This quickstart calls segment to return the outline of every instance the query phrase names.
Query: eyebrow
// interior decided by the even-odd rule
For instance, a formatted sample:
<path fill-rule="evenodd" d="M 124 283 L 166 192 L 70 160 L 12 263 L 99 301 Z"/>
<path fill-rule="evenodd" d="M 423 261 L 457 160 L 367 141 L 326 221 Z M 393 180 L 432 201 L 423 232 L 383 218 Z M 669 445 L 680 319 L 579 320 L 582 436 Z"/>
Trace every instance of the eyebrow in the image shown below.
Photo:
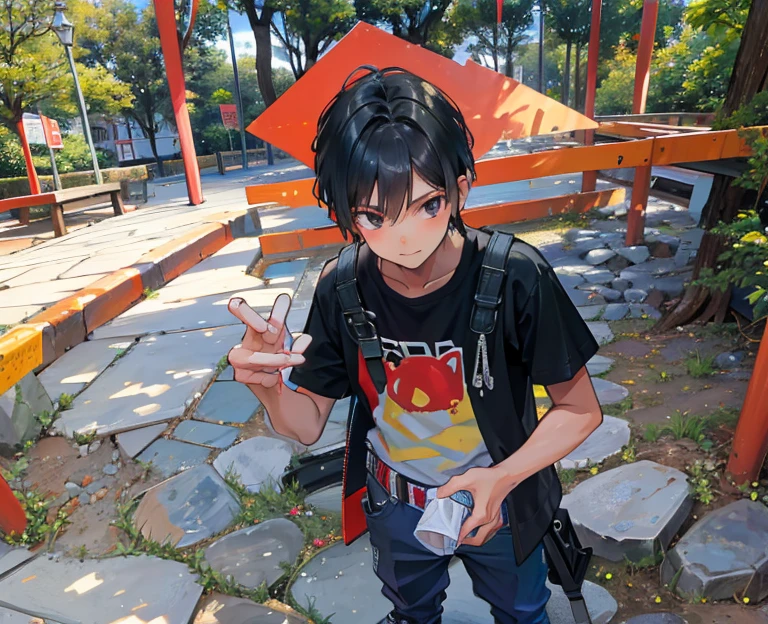
<path fill-rule="evenodd" d="M 411 203 L 411 205 L 416 204 L 428 198 L 432 195 L 436 193 L 443 193 L 446 191 L 443 189 L 435 189 L 415 199 Z M 371 205 L 359 208 L 358 213 L 366 210 L 372 210 L 384 214 L 378 205 L 369 204 Z"/>

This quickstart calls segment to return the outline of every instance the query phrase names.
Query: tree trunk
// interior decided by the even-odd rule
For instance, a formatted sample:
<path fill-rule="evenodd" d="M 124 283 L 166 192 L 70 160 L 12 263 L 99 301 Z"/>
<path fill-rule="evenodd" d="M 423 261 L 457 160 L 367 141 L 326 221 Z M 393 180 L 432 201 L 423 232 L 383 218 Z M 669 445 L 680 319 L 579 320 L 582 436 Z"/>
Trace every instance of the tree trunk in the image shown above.
<path fill-rule="evenodd" d="M 254 35 L 256 47 L 256 66 L 258 86 L 267 108 L 276 101 L 277 97 L 272 78 L 272 59 L 271 26 L 274 9 L 265 6 L 259 16 L 254 2 L 245 2 L 243 5 Z"/>
<path fill-rule="evenodd" d="M 505 55 L 505 76 L 512 78 L 514 73 L 513 58 L 513 47 L 514 38 L 512 34 L 511 29 L 508 29 L 507 36 Z"/>
<path fill-rule="evenodd" d="M 158 155 L 156 134 L 154 126 L 151 123 L 147 128 L 143 128 L 149 141 L 152 152 L 158 166 L 158 172 L 160 178 L 165 177 L 164 165 L 162 160 Z"/>
<path fill-rule="evenodd" d="M 499 72 L 499 64 L 498 60 L 499 52 L 499 34 L 498 23 L 494 23 L 493 30 L 493 55 L 494 71 Z"/>
<path fill-rule="evenodd" d="M 581 105 L 581 59 L 582 45 L 577 43 L 576 48 L 575 75 L 574 98 L 574 109 L 578 110 L 582 110 Z"/>
<path fill-rule="evenodd" d="M 726 116 L 731 114 L 763 88 L 768 80 L 768 0 L 754 0 L 747 18 L 722 111 Z M 742 205 L 746 192 L 743 188 L 733 185 L 730 177 L 717 175 L 714 179 L 711 193 L 703 211 L 700 226 L 707 230 L 696 258 L 693 276 L 697 278 L 703 268 L 716 269 L 718 256 L 725 250 L 725 243 L 721 238 L 712 234 L 708 231 L 719 222 L 730 223 Z M 666 331 L 671 328 L 693 322 L 705 323 L 714 318 L 724 318 L 730 299 L 730 294 L 694 286 L 687 289 L 683 298 L 673 310 L 656 325 L 658 331 Z"/>
<path fill-rule="evenodd" d="M 566 56 L 562 89 L 562 103 L 567 106 L 569 105 L 570 91 L 570 77 L 571 55 L 572 43 L 568 42 L 566 45 Z"/>

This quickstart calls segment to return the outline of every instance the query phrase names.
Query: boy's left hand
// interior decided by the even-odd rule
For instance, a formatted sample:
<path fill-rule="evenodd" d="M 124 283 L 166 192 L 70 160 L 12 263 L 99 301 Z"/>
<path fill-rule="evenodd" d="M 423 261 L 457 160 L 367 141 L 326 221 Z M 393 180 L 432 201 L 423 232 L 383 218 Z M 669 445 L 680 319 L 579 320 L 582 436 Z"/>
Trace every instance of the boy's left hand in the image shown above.
<path fill-rule="evenodd" d="M 473 512 L 467 519 L 462 526 L 457 545 L 481 546 L 491 539 L 503 525 L 501 513 L 501 508 L 503 501 L 516 484 L 510 484 L 509 477 L 496 467 L 488 468 L 472 468 L 463 474 L 452 477 L 446 484 L 437 489 L 437 498 L 446 498 L 461 490 L 469 491 L 472 495 L 474 500 Z M 467 537 L 475 528 L 479 528 L 475 537 Z"/>

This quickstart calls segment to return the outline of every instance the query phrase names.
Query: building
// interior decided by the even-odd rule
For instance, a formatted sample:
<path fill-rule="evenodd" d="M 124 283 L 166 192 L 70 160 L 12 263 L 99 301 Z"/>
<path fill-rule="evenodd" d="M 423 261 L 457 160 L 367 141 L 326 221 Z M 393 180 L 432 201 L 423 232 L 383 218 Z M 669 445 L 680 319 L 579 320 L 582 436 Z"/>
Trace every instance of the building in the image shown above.
<path fill-rule="evenodd" d="M 135 121 L 127 118 L 109 118 L 102 116 L 92 116 L 90 120 L 92 137 L 96 147 L 112 152 L 121 165 L 154 160 L 149 140 Z M 170 159 L 176 157 L 180 151 L 178 140 L 178 133 L 174 127 L 162 120 L 156 138 L 158 155 L 163 159 Z M 72 130 L 76 132 L 82 132 L 81 124 L 78 119 L 73 125 Z"/>

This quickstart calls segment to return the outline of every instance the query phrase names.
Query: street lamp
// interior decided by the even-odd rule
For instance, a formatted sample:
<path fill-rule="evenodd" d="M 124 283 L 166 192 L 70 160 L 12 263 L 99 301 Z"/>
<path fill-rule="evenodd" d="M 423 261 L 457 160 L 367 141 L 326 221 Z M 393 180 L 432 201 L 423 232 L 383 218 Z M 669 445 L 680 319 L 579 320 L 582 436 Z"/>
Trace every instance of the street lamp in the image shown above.
<path fill-rule="evenodd" d="M 77 73 L 74 59 L 72 51 L 74 30 L 74 26 L 66 17 L 63 12 L 66 8 L 65 2 L 55 2 L 55 14 L 51 27 L 58 37 L 65 49 L 74 80 L 75 87 L 85 136 L 91 155 L 96 182 L 96 184 L 102 184 L 103 182 L 90 129 L 85 102 L 83 96 Z"/>
<path fill-rule="evenodd" d="M 538 71 L 539 75 L 538 80 L 538 89 L 540 93 L 545 94 L 544 65 L 544 21 L 545 17 L 544 6 L 544 0 L 539 0 L 537 8 L 538 8 L 539 20 L 539 39 L 538 62 Z"/>

